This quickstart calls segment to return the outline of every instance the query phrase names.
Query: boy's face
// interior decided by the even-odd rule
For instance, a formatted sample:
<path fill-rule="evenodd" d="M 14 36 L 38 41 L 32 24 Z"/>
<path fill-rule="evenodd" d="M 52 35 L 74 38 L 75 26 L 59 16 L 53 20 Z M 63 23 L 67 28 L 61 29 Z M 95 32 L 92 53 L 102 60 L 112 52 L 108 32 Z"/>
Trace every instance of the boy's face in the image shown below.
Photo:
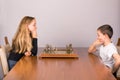
<path fill-rule="evenodd" d="M 102 34 L 100 30 L 97 30 L 97 38 L 100 42 L 104 43 L 105 39 L 105 35 L 103 33 Z"/>

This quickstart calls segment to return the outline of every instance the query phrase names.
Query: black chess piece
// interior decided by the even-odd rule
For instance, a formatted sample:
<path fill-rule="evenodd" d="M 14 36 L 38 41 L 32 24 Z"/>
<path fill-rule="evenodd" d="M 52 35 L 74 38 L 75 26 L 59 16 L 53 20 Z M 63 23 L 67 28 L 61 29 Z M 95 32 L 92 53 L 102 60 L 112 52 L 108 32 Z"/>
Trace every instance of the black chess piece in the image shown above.
<path fill-rule="evenodd" d="M 68 44 L 70 45 L 66 45 L 66 52 L 69 54 L 73 52 L 72 44 Z"/>

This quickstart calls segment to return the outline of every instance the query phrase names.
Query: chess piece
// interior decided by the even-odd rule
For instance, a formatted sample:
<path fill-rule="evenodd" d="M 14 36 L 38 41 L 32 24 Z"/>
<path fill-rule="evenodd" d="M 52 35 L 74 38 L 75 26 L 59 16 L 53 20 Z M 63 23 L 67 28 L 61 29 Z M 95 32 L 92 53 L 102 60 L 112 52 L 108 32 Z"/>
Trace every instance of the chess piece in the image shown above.
<path fill-rule="evenodd" d="M 44 50 L 45 53 L 50 53 L 50 45 L 47 44 Z"/>
<path fill-rule="evenodd" d="M 47 44 L 45 49 L 44 50 L 45 53 L 55 53 L 55 49 L 50 45 Z"/>
<path fill-rule="evenodd" d="M 73 52 L 72 44 L 68 44 L 70 45 L 66 45 L 66 52 L 69 54 Z"/>

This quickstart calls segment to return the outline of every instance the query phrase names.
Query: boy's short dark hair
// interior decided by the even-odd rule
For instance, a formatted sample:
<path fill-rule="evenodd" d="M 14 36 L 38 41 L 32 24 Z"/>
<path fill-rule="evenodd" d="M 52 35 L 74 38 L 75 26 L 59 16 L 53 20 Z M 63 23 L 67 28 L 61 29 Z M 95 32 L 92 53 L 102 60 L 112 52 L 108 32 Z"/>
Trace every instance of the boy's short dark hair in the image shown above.
<path fill-rule="evenodd" d="M 107 34 L 109 38 L 111 38 L 113 34 L 113 30 L 111 26 L 107 24 L 101 26 L 96 30 L 100 30 L 103 34 Z"/>

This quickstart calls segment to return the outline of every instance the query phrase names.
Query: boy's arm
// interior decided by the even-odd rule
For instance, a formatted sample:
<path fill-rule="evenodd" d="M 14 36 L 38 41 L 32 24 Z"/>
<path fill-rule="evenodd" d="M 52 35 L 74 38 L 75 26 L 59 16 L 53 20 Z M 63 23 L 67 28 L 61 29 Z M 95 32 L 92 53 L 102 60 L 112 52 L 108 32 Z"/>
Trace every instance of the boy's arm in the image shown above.
<path fill-rule="evenodd" d="M 88 53 L 92 53 L 96 51 L 96 47 L 94 43 L 89 47 L 88 52 Z"/>
<path fill-rule="evenodd" d="M 114 57 L 115 62 L 113 70 L 114 73 L 119 67 L 120 65 L 120 55 L 118 54 L 113 54 L 113 59 Z"/>
<path fill-rule="evenodd" d="M 93 53 L 97 50 L 96 49 L 97 46 L 102 44 L 98 39 L 97 40 L 93 42 L 93 44 L 89 47 L 88 52 L 89 53 Z"/>

